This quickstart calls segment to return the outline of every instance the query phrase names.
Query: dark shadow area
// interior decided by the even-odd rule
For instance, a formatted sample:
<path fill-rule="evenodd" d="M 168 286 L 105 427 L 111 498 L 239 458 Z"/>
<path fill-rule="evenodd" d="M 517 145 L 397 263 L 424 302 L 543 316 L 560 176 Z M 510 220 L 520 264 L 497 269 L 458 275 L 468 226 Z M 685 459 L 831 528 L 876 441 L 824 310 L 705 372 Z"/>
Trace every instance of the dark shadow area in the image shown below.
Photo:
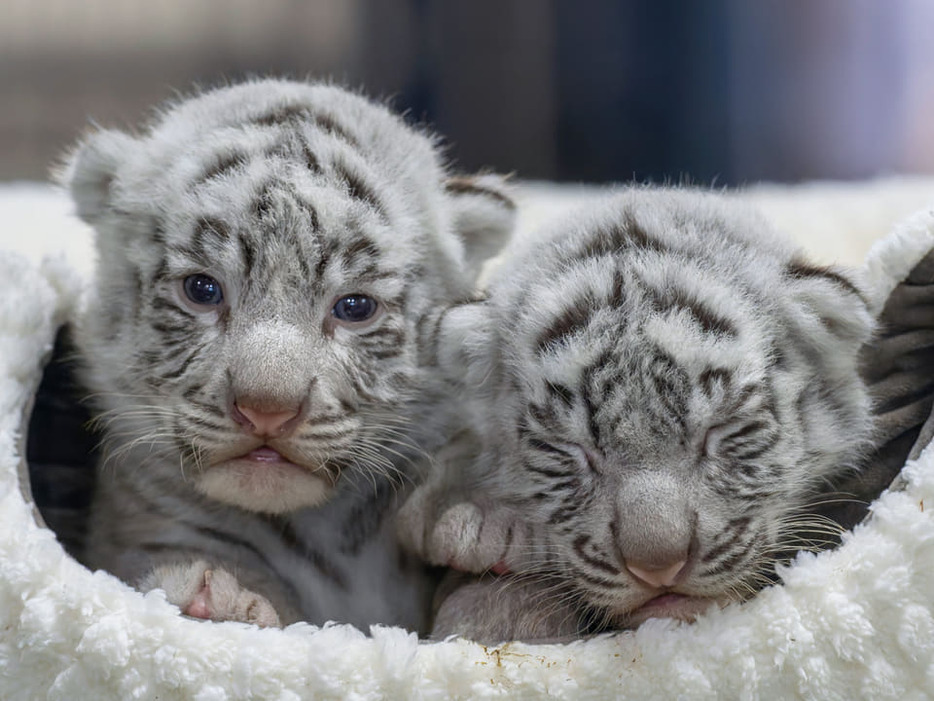
<path fill-rule="evenodd" d="M 91 416 L 75 377 L 74 350 L 67 327 L 59 330 L 51 360 L 46 367 L 36 397 L 28 428 L 27 443 L 27 460 L 30 476 L 30 486 L 34 501 L 48 527 L 55 532 L 66 551 L 74 557 L 79 556 L 84 541 L 87 518 L 95 481 L 95 466 L 98 458 L 97 441 L 88 428 Z"/>

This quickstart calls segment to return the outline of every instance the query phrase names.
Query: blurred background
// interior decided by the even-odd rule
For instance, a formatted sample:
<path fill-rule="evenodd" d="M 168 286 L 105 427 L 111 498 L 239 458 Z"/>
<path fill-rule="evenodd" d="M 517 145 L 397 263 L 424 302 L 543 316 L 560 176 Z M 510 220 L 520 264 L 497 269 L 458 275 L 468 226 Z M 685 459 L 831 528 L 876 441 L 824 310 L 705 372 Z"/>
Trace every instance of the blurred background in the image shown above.
<path fill-rule="evenodd" d="M 209 86 L 251 75 L 326 76 L 392 100 L 414 120 L 427 122 L 447 137 L 452 157 L 465 169 L 486 167 L 527 177 L 566 181 L 691 180 L 698 183 L 739 184 L 762 180 L 788 182 L 818 178 L 853 179 L 888 173 L 934 172 L 934 4 L 928 0 L 706 0 L 699 2 L 672 0 L 283 0 L 0 0 L 0 179 L 45 179 L 49 165 L 90 123 L 129 128 L 150 114 L 151 106 L 195 85 Z"/>

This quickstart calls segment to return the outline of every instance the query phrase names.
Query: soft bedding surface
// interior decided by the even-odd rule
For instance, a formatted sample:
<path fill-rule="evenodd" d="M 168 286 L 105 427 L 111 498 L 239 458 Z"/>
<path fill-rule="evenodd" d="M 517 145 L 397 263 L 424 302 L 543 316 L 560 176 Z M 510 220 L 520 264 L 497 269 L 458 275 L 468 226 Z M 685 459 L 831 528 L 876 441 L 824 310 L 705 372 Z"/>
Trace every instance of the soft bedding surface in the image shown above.
<path fill-rule="evenodd" d="M 0 439 L 0 699 L 27 699 L 440 698 L 702 698 L 917 699 L 934 697 L 934 448 L 922 445 L 931 437 L 915 413 L 912 459 L 895 467 L 900 479 L 872 504 L 869 518 L 844 537 L 841 547 L 816 555 L 802 555 L 781 573 L 783 581 L 745 604 L 711 612 L 691 626 L 653 619 L 636 631 L 560 645 L 506 644 L 493 648 L 464 641 L 425 643 L 399 629 L 356 630 L 339 624 L 318 628 L 300 623 L 283 630 L 186 619 L 157 591 L 143 596 L 103 572 L 91 573 L 68 556 L 52 532 L 40 525 L 32 505 L 24 453 L 29 412 L 57 331 L 76 311 L 93 262 L 88 231 L 72 217 L 65 196 L 43 185 L 0 185 Z M 912 295 L 924 260 L 934 244 L 934 181 L 891 180 L 868 184 L 762 188 L 739 196 L 758 198 L 765 211 L 806 245 L 819 240 L 818 258 L 850 261 L 863 255 L 870 239 L 878 239 L 863 266 L 866 282 L 879 312 L 896 288 L 907 290 L 906 319 L 933 321 Z M 586 199 L 591 191 L 540 184 L 519 187 L 523 234 L 558 210 Z M 934 361 L 914 363 L 911 378 L 934 377 Z M 894 403 L 891 436 L 901 435 L 905 419 Z M 857 203 L 864 213 L 855 232 L 853 209 Z"/>

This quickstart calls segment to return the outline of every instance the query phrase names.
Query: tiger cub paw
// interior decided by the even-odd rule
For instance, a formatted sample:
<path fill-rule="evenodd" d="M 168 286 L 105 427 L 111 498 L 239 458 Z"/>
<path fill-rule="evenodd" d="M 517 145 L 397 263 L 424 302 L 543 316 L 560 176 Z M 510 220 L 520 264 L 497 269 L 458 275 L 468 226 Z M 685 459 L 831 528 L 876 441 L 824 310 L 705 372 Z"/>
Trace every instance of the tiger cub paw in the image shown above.
<path fill-rule="evenodd" d="M 398 518 L 399 533 L 403 544 L 431 564 L 450 567 L 460 571 L 478 573 L 492 572 L 500 575 L 511 570 L 514 562 L 524 551 L 528 539 L 526 529 L 514 512 L 504 506 L 483 507 L 468 501 L 458 502 L 440 509 L 434 508 L 437 503 L 428 486 L 417 489 L 400 511 Z"/>
<path fill-rule="evenodd" d="M 221 568 L 212 568 L 206 561 L 198 561 L 188 564 L 175 564 L 156 567 L 146 578 L 140 588 L 146 591 L 157 588 L 163 589 L 169 602 L 179 606 L 183 614 L 191 617 L 216 621 L 237 621 L 255 624 L 261 627 L 277 627 L 281 625 L 279 616 L 272 604 L 265 597 L 242 586 L 233 574 Z"/>

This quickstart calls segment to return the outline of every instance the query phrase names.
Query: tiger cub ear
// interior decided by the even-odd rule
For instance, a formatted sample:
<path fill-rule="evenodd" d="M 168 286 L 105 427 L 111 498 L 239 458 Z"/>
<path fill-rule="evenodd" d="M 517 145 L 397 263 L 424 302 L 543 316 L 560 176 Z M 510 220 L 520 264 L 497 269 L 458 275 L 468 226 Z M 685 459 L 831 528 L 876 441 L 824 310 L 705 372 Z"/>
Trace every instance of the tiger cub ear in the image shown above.
<path fill-rule="evenodd" d="M 454 230 L 463 243 L 467 270 L 472 279 L 476 279 L 484 262 L 498 253 L 509 240 L 516 219 L 516 207 L 504 177 L 490 174 L 472 176 L 452 177 L 445 182 L 445 188 L 453 214 L 452 218 Z"/>
<path fill-rule="evenodd" d="M 57 180 L 69 190 L 77 207 L 77 214 L 86 222 L 93 225 L 109 210 L 112 204 L 112 186 L 119 166 L 130 158 L 138 142 L 132 136 L 116 130 L 101 130 L 91 134 L 78 144 L 66 159 L 65 165 L 57 174 Z"/>
<path fill-rule="evenodd" d="M 831 338 L 844 341 L 856 348 L 870 339 L 875 323 L 867 297 L 856 281 L 855 271 L 842 270 L 831 266 L 815 265 L 797 257 L 788 264 L 785 275 L 790 279 L 793 298 L 797 304 L 815 323 L 815 329 L 819 328 L 822 333 L 809 334 L 811 342 L 821 345 L 821 338 L 828 334 Z"/>
<path fill-rule="evenodd" d="M 453 306 L 444 311 L 441 320 L 436 326 L 434 344 L 437 364 L 445 377 L 451 381 L 464 384 L 468 387 L 478 387 L 488 382 L 493 367 L 495 347 L 495 325 L 491 316 L 491 310 L 485 301 L 474 301 Z"/>

